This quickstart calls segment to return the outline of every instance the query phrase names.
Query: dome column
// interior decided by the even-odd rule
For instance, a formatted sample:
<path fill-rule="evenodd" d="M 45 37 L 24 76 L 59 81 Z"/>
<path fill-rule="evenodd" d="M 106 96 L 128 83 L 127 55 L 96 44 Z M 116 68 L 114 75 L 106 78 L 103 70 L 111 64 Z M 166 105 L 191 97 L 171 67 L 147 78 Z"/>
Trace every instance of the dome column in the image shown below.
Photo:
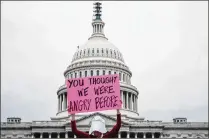
<path fill-rule="evenodd" d="M 133 97 L 133 111 L 135 111 L 135 95 L 133 94 L 132 93 Z"/>
<path fill-rule="evenodd" d="M 124 108 L 124 100 L 123 95 L 123 91 L 121 89 L 121 98 L 122 104 L 122 108 Z"/>
<path fill-rule="evenodd" d="M 131 93 L 130 100 L 130 110 L 133 110 L 133 97 L 132 99 L 133 94 L 131 92 L 130 95 Z"/>
<path fill-rule="evenodd" d="M 138 112 L 138 97 L 136 95 L 136 112 Z"/>
<path fill-rule="evenodd" d="M 60 97 L 59 101 L 60 99 L 60 105 L 59 103 L 60 107 L 60 111 L 62 111 L 62 95 L 60 93 Z"/>
<path fill-rule="evenodd" d="M 63 96 L 63 103 L 64 101 L 63 106 L 64 104 L 63 110 L 66 110 L 66 95 L 65 94 L 67 93 L 64 93 Z"/>
<path fill-rule="evenodd" d="M 128 109 L 128 104 L 129 106 L 128 102 L 129 104 L 128 99 L 128 92 L 126 90 L 126 109 Z"/>
<path fill-rule="evenodd" d="M 60 95 L 58 95 L 58 112 L 60 112 L 60 107 L 61 109 L 60 104 Z"/>

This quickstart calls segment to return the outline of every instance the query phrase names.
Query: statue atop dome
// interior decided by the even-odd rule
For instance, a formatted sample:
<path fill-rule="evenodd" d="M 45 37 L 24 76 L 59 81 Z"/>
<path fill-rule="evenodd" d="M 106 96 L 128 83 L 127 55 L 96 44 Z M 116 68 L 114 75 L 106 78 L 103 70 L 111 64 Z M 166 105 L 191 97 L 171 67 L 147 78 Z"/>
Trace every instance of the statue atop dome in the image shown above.
<path fill-rule="evenodd" d="M 94 15 L 95 19 L 92 20 L 101 20 L 101 11 L 102 7 L 100 6 L 103 5 L 99 2 L 95 2 L 94 5 L 95 5 L 94 8 L 95 9 L 94 12 L 95 14 Z"/>

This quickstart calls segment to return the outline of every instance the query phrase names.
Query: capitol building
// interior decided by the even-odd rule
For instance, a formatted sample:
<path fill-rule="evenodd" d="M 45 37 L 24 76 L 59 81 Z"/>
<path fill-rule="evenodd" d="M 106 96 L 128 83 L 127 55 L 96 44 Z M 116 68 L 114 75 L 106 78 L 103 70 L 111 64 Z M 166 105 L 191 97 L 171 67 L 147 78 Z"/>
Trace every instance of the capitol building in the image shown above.
<path fill-rule="evenodd" d="M 153 121 L 146 120 L 139 116 L 138 105 L 138 98 L 140 97 L 140 93 L 136 87 L 131 82 L 132 73 L 129 69 L 125 62 L 122 54 L 118 48 L 111 43 L 105 35 L 104 30 L 105 23 L 102 21 L 101 14 L 101 2 L 94 2 L 94 18 L 92 21 L 92 26 L 93 30 L 92 34 L 84 45 L 78 47 L 77 51 L 74 54 L 71 63 L 64 72 L 64 79 L 77 78 L 84 77 L 101 75 L 118 74 L 120 79 L 120 88 L 121 98 L 123 102 L 122 109 L 120 110 L 122 118 L 122 125 L 118 134 L 114 138 L 208 138 L 208 122 L 187 122 L 187 117 L 177 117 L 173 119 L 173 122 Z M 72 132 L 70 124 L 71 118 L 67 110 L 67 92 L 66 85 L 64 84 L 57 89 L 57 112 L 55 117 L 51 117 L 51 121 L 41 121 L 21 122 L 21 117 L 8 117 L 6 122 L 1 122 L 1 138 L 77 138 Z M 107 110 L 107 111 L 83 113 L 76 114 L 76 118 L 77 128 L 82 131 L 88 132 L 90 127 L 90 122 L 93 117 L 97 115 L 101 116 L 106 122 L 106 127 L 109 131 L 116 123 L 116 110 Z"/>

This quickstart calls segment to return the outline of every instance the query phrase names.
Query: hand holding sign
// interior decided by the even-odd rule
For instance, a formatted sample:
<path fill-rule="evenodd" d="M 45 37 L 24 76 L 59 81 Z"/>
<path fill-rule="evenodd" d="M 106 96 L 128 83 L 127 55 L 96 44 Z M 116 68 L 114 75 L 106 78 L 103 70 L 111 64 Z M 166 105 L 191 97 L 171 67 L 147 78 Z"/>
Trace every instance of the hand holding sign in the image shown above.
<path fill-rule="evenodd" d="M 107 75 L 103 76 L 97 76 L 82 78 L 78 78 L 66 80 L 67 89 L 68 95 L 68 111 L 70 114 L 75 113 L 98 111 L 116 109 L 120 109 L 121 107 L 122 102 L 120 96 L 120 88 L 118 75 Z"/>

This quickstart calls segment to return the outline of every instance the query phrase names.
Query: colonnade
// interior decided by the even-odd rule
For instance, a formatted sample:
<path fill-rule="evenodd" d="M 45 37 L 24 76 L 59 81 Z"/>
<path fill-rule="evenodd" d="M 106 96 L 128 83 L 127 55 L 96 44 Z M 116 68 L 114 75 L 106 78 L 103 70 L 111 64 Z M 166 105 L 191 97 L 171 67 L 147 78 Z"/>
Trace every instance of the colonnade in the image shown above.
<path fill-rule="evenodd" d="M 71 132 L 34 132 L 36 133 L 32 133 L 32 138 L 76 138 L 76 136 Z"/>
<path fill-rule="evenodd" d="M 93 33 L 104 33 L 103 30 L 103 24 L 99 23 L 94 23 L 93 28 Z"/>
<path fill-rule="evenodd" d="M 59 112 L 63 111 L 67 109 L 67 92 L 66 92 L 64 93 L 63 93 L 59 95 L 58 96 L 58 112 Z"/>
<path fill-rule="evenodd" d="M 119 138 L 163 138 L 162 133 L 158 132 L 132 132 L 124 131 L 120 131 L 116 137 Z M 32 138 L 76 138 L 76 136 L 71 132 L 42 132 L 38 133 L 34 133 L 32 134 Z M 88 132 L 87 130 L 86 132 Z"/>
<path fill-rule="evenodd" d="M 121 89 L 120 94 L 121 92 L 121 98 L 123 102 L 122 108 L 125 109 L 133 111 L 138 112 L 138 99 L 137 95 L 131 92 L 126 91 L 122 91 Z"/>
<path fill-rule="evenodd" d="M 160 138 L 164 137 L 162 136 L 163 134 L 159 132 L 129 132 L 125 131 L 127 132 L 122 131 L 118 133 L 118 138 Z"/>
<path fill-rule="evenodd" d="M 138 99 L 137 95 L 131 92 L 126 91 L 122 91 L 121 89 L 120 94 L 121 92 L 121 98 L 123 102 L 122 108 L 125 109 L 133 111 L 138 112 Z M 63 93 L 59 95 L 58 96 L 58 112 L 65 111 L 67 108 L 67 92 Z"/>

